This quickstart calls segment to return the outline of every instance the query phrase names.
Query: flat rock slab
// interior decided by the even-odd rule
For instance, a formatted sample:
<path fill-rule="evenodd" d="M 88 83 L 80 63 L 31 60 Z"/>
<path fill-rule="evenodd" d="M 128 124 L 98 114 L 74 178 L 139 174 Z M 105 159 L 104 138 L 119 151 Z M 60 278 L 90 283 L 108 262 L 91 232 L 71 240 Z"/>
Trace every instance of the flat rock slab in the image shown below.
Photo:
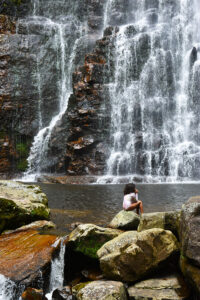
<path fill-rule="evenodd" d="M 50 211 L 47 206 L 48 202 L 46 195 L 41 191 L 40 187 L 33 185 L 27 185 L 20 183 L 12 181 L 0 181 L 0 232 L 6 229 L 14 229 L 37 220 L 49 219 L 49 215 Z"/>
<path fill-rule="evenodd" d="M 110 228 L 126 230 L 137 230 L 137 228 L 140 222 L 140 218 L 139 215 L 132 211 L 126 211 L 122 210 L 115 216 L 109 225 Z"/>
<path fill-rule="evenodd" d="M 100 227 L 93 224 L 80 224 L 75 230 L 70 233 L 69 238 L 69 242 L 73 245 L 74 251 L 77 251 L 83 253 L 83 254 L 92 258 L 97 258 L 97 252 L 102 246 L 102 245 L 116 237 L 122 233 L 122 231 L 116 229 L 106 228 Z"/>
<path fill-rule="evenodd" d="M 103 245 L 97 253 L 100 260 L 100 266 L 106 278 L 128 282 L 133 282 L 140 279 L 148 274 L 166 260 L 174 253 L 178 251 L 178 243 L 176 237 L 171 232 L 162 229 L 154 228 L 139 233 L 135 231 L 129 231 L 122 234 Z"/>
<path fill-rule="evenodd" d="M 187 299 L 190 295 L 190 291 L 187 286 L 183 278 L 178 274 L 173 274 L 173 275 L 154 278 L 142 281 L 136 284 L 128 289 L 129 299 L 132 300 L 155 300 L 153 299 L 160 300 L 182 300 Z"/>
<path fill-rule="evenodd" d="M 9 278 L 15 282 L 23 282 L 24 280 L 28 283 L 32 282 L 38 276 L 38 272 L 44 270 L 47 265 L 51 263 L 52 256 L 59 246 L 59 240 L 57 236 L 51 235 L 43 235 L 39 234 L 36 230 L 26 230 L 28 231 L 23 231 L 4 235 L 0 236 L 0 273 Z"/>
<path fill-rule="evenodd" d="M 123 283 L 115 281 L 95 281 L 88 284 L 78 292 L 77 296 L 77 300 L 128 300 L 125 288 L 123 284 Z"/>

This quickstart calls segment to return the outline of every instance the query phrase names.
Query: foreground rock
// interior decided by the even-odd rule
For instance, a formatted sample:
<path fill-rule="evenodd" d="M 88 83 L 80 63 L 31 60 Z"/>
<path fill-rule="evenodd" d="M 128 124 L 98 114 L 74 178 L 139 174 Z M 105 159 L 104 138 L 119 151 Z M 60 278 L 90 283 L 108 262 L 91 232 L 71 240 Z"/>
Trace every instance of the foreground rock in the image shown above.
<path fill-rule="evenodd" d="M 50 212 L 47 206 L 48 202 L 46 195 L 41 191 L 40 187 L 32 185 L 27 185 L 16 182 L 10 181 L 0 181 L 0 232 L 6 229 L 14 229 L 37 220 L 49 219 L 49 214 Z"/>
<path fill-rule="evenodd" d="M 152 300 L 156 299 L 161 300 L 182 300 L 187 299 L 190 295 L 190 291 L 181 275 L 174 274 L 170 276 L 164 276 L 150 279 L 142 281 L 136 284 L 128 289 L 129 299 L 132 300 L 147 300 L 145 299 Z"/>
<path fill-rule="evenodd" d="M 41 220 L 43 221 L 36 221 L 24 226 L 22 226 L 14 230 L 6 231 L 3 233 L 1 234 L 8 234 L 16 232 L 31 230 L 42 230 L 46 231 L 44 230 L 55 229 L 56 227 L 56 226 L 53 222 L 49 221 Z"/>
<path fill-rule="evenodd" d="M 171 257 L 171 255 L 178 251 L 178 243 L 176 237 L 169 231 L 155 228 L 138 233 L 133 231 L 126 232 L 104 245 L 97 253 L 100 260 L 100 266 L 106 278 L 125 281 L 128 282 L 134 282 L 149 273 L 167 259 Z"/>
<path fill-rule="evenodd" d="M 143 214 L 140 219 L 140 223 L 138 227 L 138 230 L 139 232 L 145 230 L 153 228 L 161 228 L 163 229 L 172 231 L 177 237 L 178 235 L 179 224 L 180 216 L 180 211 L 173 211 L 171 212 L 163 212 L 147 213 Z"/>
<path fill-rule="evenodd" d="M 188 260 L 188 259 L 182 256 L 180 258 L 180 264 L 181 270 L 183 274 L 190 284 L 195 288 L 198 295 L 199 298 L 200 296 L 200 268 L 197 267 L 192 265 Z M 198 297 L 197 299 L 199 299 Z"/>
<path fill-rule="evenodd" d="M 43 278 L 49 275 L 52 256 L 55 255 L 58 250 L 59 246 L 59 240 L 56 236 L 47 234 L 43 235 L 39 234 L 36 230 L 29 230 L 25 231 L 17 232 L 0 236 L 0 273 L 9 278 L 16 283 L 25 284 L 25 286 L 35 283 L 37 288 L 37 282 L 39 278 L 41 282 L 41 274 Z"/>
<path fill-rule="evenodd" d="M 126 300 L 128 299 L 126 293 L 125 287 L 124 287 L 123 283 L 114 281 L 96 281 L 88 284 L 78 292 L 77 296 L 77 300 Z"/>
<path fill-rule="evenodd" d="M 42 290 L 38 290 L 33 288 L 26 288 L 28 289 L 24 292 L 23 293 L 21 298 L 23 299 L 21 300 L 47 300 L 45 297 L 44 299 L 43 292 Z"/>
<path fill-rule="evenodd" d="M 102 245 L 116 237 L 120 234 L 123 233 L 119 230 L 107 228 L 103 228 L 92 224 L 80 224 L 69 236 L 69 241 L 73 246 L 74 250 L 83 253 L 83 254 L 92 258 L 97 258 L 97 252 L 102 246 Z"/>
<path fill-rule="evenodd" d="M 181 248 L 182 254 L 190 259 L 198 266 L 200 266 L 200 233 L 199 235 L 200 229 L 200 196 L 195 196 L 197 197 L 191 197 L 182 208 L 181 214 L 180 225 L 180 232 Z"/>
<path fill-rule="evenodd" d="M 140 218 L 135 212 L 131 211 L 126 211 L 122 210 L 115 216 L 109 225 L 109 227 L 116 229 L 129 230 L 137 230 L 138 224 L 139 226 Z"/>
<path fill-rule="evenodd" d="M 75 298 L 76 297 L 72 296 L 72 292 L 70 287 L 69 286 L 65 286 L 67 287 L 59 288 L 55 290 L 54 291 L 52 295 L 52 300 L 75 300 Z"/>

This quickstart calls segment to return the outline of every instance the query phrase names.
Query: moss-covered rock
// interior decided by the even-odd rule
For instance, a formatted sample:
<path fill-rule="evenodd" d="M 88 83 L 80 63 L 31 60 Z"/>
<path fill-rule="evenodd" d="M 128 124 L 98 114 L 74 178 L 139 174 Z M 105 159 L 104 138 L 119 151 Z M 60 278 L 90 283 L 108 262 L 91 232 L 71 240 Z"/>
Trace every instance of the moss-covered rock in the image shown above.
<path fill-rule="evenodd" d="M 117 236 L 122 233 L 120 230 L 112 229 L 108 228 L 104 228 L 91 224 L 81 224 L 74 231 L 73 230 L 69 236 L 69 242 L 73 245 L 74 251 L 76 251 L 80 252 L 89 257 L 93 258 L 97 258 L 97 252 L 102 246 L 104 244 Z"/>
<path fill-rule="evenodd" d="M 1 232 L 6 229 L 14 229 L 37 220 L 48 220 L 49 218 L 50 211 L 47 206 L 48 202 L 46 195 L 41 191 L 40 187 L 33 185 L 26 185 L 21 183 L 10 181 L 0 181 L 0 230 Z"/>
<path fill-rule="evenodd" d="M 111 241 L 106 243 L 97 253 L 100 260 L 100 265 L 104 275 L 110 279 L 129 282 L 133 282 L 142 278 L 158 267 L 165 261 L 171 257 L 174 253 L 178 251 L 179 247 L 176 237 L 170 232 L 162 229 L 154 228 L 139 233 L 135 231 L 129 231 L 120 235 Z"/>
<path fill-rule="evenodd" d="M 139 215 L 132 211 L 126 211 L 122 210 L 115 216 L 109 225 L 110 228 L 126 230 L 137 230 L 138 224 L 139 226 L 140 219 Z"/>

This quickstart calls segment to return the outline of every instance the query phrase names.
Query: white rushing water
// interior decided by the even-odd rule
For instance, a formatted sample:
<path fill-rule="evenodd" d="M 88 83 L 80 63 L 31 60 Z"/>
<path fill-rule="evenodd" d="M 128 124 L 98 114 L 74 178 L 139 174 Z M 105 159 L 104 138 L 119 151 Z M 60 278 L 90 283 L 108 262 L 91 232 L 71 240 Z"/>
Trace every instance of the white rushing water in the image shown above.
<path fill-rule="evenodd" d="M 14 296 L 16 286 L 14 282 L 12 282 L 12 281 L 1 274 L 0 275 L 0 300 L 13 300 L 13 294 Z"/>
<path fill-rule="evenodd" d="M 110 153 L 107 163 L 107 173 L 105 177 L 98 179 L 99 183 L 111 181 L 116 183 L 121 176 L 125 176 L 132 180 L 136 178 L 149 182 L 192 180 L 200 178 L 200 127 L 199 123 L 200 103 L 200 91 L 199 87 L 200 71 L 200 4 L 198 0 L 187 0 L 167 1 L 163 0 L 153 1 L 138 0 L 134 2 L 134 11 L 132 11 L 132 23 L 121 26 L 115 42 L 115 63 L 114 81 L 109 84 L 109 94 L 111 105 Z M 109 11 L 109 0 L 105 15 L 112 15 Z"/>
<path fill-rule="evenodd" d="M 49 299 L 47 300 L 51 300 L 53 291 L 57 288 L 59 288 L 63 286 L 64 278 L 64 266 L 65 246 L 62 239 L 61 238 L 61 243 L 59 256 L 52 260 L 51 265 L 50 283 L 49 288 L 49 293 L 45 296 Z"/>
<path fill-rule="evenodd" d="M 28 159 L 28 169 L 21 180 L 28 181 L 34 181 L 38 175 L 48 169 L 49 161 L 48 155 L 49 145 L 52 133 L 56 125 L 61 121 L 63 116 L 67 110 L 69 97 L 72 92 L 72 73 L 74 70 L 74 60 L 76 56 L 77 50 L 83 40 L 86 33 L 86 25 L 77 21 L 73 14 L 69 12 L 69 16 L 54 16 L 55 12 L 53 9 L 53 2 L 48 1 L 47 6 L 48 9 L 45 17 L 40 17 L 40 8 L 44 9 L 44 2 L 37 0 L 32 0 L 33 6 L 33 16 L 26 19 L 24 21 L 27 27 L 31 29 L 34 28 L 43 28 L 39 32 L 39 34 L 51 36 L 52 42 L 51 48 L 48 49 L 49 45 L 43 47 L 37 55 L 37 64 L 36 77 L 38 89 L 38 114 L 39 130 L 35 137 L 31 147 Z M 45 126 L 42 115 L 42 107 L 45 103 L 46 99 L 42 96 L 42 86 L 45 76 L 44 70 L 40 70 L 40 60 L 42 61 L 42 56 L 45 52 L 52 51 L 52 47 L 58 52 L 56 65 L 57 69 L 57 73 L 60 73 L 60 79 L 58 82 L 58 89 L 59 91 L 57 103 L 58 109 L 55 108 L 53 115 L 49 122 L 49 124 Z M 71 26 L 71 32 L 67 36 L 66 32 L 69 31 Z M 58 14 L 65 13 L 59 11 Z"/>
<path fill-rule="evenodd" d="M 109 181 L 117 182 L 119 178 L 124 176 L 130 180 L 136 179 L 148 182 L 165 182 L 192 181 L 200 179 L 200 61 L 200 5 L 199 0 L 105 0 L 102 18 L 102 25 L 103 31 L 110 25 L 119 27 L 119 32 L 113 37 L 114 49 L 108 49 L 108 55 L 112 61 L 107 61 L 107 66 L 114 78 L 107 83 L 109 103 L 111 119 L 109 134 L 107 167 L 105 171 L 106 176 L 98 180 L 99 184 Z M 72 74 L 77 63 L 75 61 L 82 53 L 88 33 L 87 20 L 82 21 L 74 15 L 75 7 L 79 5 L 78 1 L 71 2 L 62 0 L 58 4 L 54 1 L 32 0 L 33 8 L 31 17 L 26 18 L 24 22 L 30 30 L 30 36 L 34 33 L 35 37 L 40 36 L 42 43 L 37 55 L 35 80 L 37 85 L 38 95 L 38 125 L 38 131 L 34 138 L 28 159 L 28 169 L 23 179 L 32 182 L 37 176 L 54 168 L 59 162 L 59 148 L 54 147 L 55 135 L 59 135 L 59 126 L 67 114 L 69 97 L 72 92 Z M 46 75 L 48 71 L 55 75 L 50 81 L 56 81 L 58 91 L 53 101 L 49 95 L 51 91 L 51 82 L 46 82 Z M 55 59 L 54 65 L 48 57 Z M 52 64 L 51 68 L 44 67 Z"/>

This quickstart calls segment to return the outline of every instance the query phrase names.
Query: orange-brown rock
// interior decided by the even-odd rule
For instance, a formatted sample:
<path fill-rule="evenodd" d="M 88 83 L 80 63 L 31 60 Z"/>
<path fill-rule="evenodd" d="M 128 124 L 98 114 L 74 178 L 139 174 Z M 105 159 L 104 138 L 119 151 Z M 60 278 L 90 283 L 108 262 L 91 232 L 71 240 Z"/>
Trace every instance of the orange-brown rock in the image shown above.
<path fill-rule="evenodd" d="M 16 282 L 21 282 L 25 284 L 29 284 L 37 279 L 40 270 L 45 275 L 50 264 L 53 255 L 59 246 L 59 241 L 57 236 L 53 235 L 43 235 L 39 234 L 36 230 L 28 230 L 26 231 L 18 232 L 0 236 L 0 273 L 7 277 Z M 58 241 L 58 243 L 54 242 Z"/>
<path fill-rule="evenodd" d="M 33 288 L 27 288 L 27 289 L 22 295 L 22 300 L 44 300 L 43 296 L 43 292 L 42 290 L 38 290 Z"/>

